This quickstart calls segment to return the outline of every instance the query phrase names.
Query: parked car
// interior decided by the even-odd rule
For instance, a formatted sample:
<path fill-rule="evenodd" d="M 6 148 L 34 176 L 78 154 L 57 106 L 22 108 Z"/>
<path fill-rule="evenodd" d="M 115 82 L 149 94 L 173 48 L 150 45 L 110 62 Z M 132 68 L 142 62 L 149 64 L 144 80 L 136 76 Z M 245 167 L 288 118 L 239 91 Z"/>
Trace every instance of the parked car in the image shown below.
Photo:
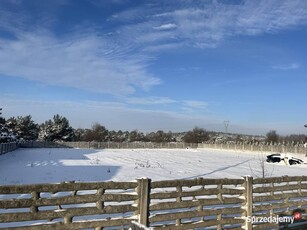
<path fill-rule="evenodd" d="M 266 161 L 272 163 L 278 163 L 282 161 L 283 161 L 288 165 L 303 164 L 304 162 L 304 161 L 298 158 L 296 158 L 288 154 L 283 154 L 278 153 L 274 154 L 268 155 Z"/>

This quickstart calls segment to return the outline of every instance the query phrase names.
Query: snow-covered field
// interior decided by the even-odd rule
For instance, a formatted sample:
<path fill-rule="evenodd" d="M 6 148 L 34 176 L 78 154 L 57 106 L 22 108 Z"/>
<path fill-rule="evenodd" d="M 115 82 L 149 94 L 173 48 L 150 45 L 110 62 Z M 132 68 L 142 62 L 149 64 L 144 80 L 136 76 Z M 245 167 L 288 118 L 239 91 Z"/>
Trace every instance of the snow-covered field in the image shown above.
<path fill-rule="evenodd" d="M 105 149 L 101 150 L 87 149 L 19 149 L 13 152 L 0 156 L 0 185 L 19 184 L 50 183 L 75 180 L 76 181 L 131 181 L 143 177 L 147 177 L 154 180 L 177 179 L 192 179 L 197 177 L 218 178 L 238 178 L 242 176 L 249 175 L 256 177 L 261 177 L 262 173 L 261 164 L 261 158 L 266 157 L 267 153 L 226 151 L 209 149 Z M 282 163 L 265 163 L 264 173 L 266 177 L 287 175 L 292 176 L 299 176 L 307 174 L 307 165 L 296 165 L 288 166 Z M 302 159 L 307 163 L 307 158 L 303 155 L 299 155 L 291 154 Z"/>

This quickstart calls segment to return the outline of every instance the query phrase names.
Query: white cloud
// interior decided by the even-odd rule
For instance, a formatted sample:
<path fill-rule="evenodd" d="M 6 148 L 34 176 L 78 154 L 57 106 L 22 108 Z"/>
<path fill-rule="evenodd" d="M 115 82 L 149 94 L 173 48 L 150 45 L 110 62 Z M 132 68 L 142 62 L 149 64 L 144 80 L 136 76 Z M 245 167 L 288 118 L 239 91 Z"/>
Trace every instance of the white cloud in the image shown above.
<path fill-rule="evenodd" d="M 11 33 L 15 39 L 0 39 L 0 74 L 19 77 L 48 84 L 58 85 L 92 91 L 113 94 L 127 95 L 139 90 L 147 90 L 162 82 L 150 73 L 148 66 L 155 57 L 153 52 L 159 52 L 184 46 L 205 48 L 214 47 L 230 37 L 245 35 L 253 36 L 265 33 L 272 33 L 302 25 L 307 25 L 307 0 L 288 0 L 284 1 L 276 0 L 261 0 L 257 1 L 249 0 L 243 0 L 238 4 L 224 4 L 219 1 L 197 1 L 192 4 L 182 0 L 170 1 L 166 4 L 161 2 L 153 4 L 138 5 L 116 13 L 106 21 L 108 27 L 110 22 L 113 29 L 97 34 L 96 29 L 89 26 L 86 32 L 82 32 L 82 26 L 76 25 L 81 31 L 66 34 L 64 38 L 57 38 L 48 28 L 42 31 L 42 25 L 30 25 L 30 16 L 24 12 L 16 14 L 0 7 L 0 28 Z M 296 63 L 289 66 L 275 66 L 276 69 L 293 69 L 300 68 Z M 57 21 L 51 17 L 50 21 Z"/>
<path fill-rule="evenodd" d="M 168 24 L 164 24 L 156 27 L 152 27 L 155 29 L 160 30 L 168 30 L 175 29 L 177 27 L 176 24 L 170 23 Z"/>
<path fill-rule="evenodd" d="M 241 35 L 246 35 L 253 36 L 265 33 L 275 33 L 281 30 L 292 28 L 298 26 L 307 24 L 307 1 L 301 0 L 290 0 L 286 1 L 274 0 L 261 0 L 257 1 L 251 0 L 243 0 L 238 4 L 224 4 L 218 1 L 199 1 L 189 4 L 185 1 L 176 0 L 178 1 L 171 1 L 167 4 L 156 4 L 155 7 L 146 5 L 142 7 L 127 10 L 117 14 L 117 20 L 121 21 L 132 22 L 129 26 L 130 32 L 135 39 L 143 45 L 150 46 L 159 46 L 176 42 L 189 46 L 204 48 L 211 47 L 215 47 L 221 42 L 231 37 Z"/>
<path fill-rule="evenodd" d="M 184 103 L 183 104 L 186 106 L 191 108 L 192 109 L 205 109 L 208 105 L 208 103 L 207 102 L 192 100 L 186 100 L 182 102 Z"/>
<path fill-rule="evenodd" d="M 294 70 L 299 68 L 300 66 L 299 64 L 295 63 L 290 63 L 292 64 L 277 65 L 276 65 L 272 67 L 273 69 L 282 70 Z"/>
<path fill-rule="evenodd" d="M 168 104 L 175 103 L 176 101 L 172 99 L 165 97 L 149 97 L 143 98 L 131 97 L 126 99 L 126 102 L 130 104 L 148 105 L 166 104 Z"/>
<path fill-rule="evenodd" d="M 98 92 L 114 94 L 128 94 L 132 93 L 137 89 L 147 90 L 160 83 L 160 80 L 147 72 L 147 58 L 143 55 L 137 54 L 131 54 L 129 48 L 123 48 L 108 38 L 93 34 L 75 35 L 65 39 L 57 39 L 49 33 L 45 31 L 38 31 L 30 33 L 22 33 L 16 34 L 18 39 L 12 40 L 0 40 L 0 46 L 1 50 L 0 55 L 0 74 L 11 76 L 19 77 L 48 84 L 70 87 Z"/>

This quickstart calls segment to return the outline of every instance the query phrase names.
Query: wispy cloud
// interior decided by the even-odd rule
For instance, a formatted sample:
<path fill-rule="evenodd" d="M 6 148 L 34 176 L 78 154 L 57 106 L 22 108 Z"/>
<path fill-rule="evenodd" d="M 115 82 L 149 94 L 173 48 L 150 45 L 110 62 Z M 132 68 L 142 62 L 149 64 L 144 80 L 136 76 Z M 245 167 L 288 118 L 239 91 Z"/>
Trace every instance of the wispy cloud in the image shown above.
<path fill-rule="evenodd" d="M 193 109 L 205 109 L 208 105 L 208 103 L 203 101 L 190 100 L 187 100 L 183 101 L 184 106 L 186 106 Z"/>
<path fill-rule="evenodd" d="M 177 27 L 176 24 L 170 23 L 168 24 L 164 24 L 156 27 L 152 27 L 155 29 L 160 30 L 168 30 L 175 29 Z"/>
<path fill-rule="evenodd" d="M 149 2 L 145 4 L 135 5 L 113 15 L 108 18 L 105 23 L 112 28 L 105 31 L 96 25 L 85 28 L 80 25 L 75 25 L 73 32 L 69 32 L 60 38 L 53 32 L 50 25 L 57 19 L 43 13 L 39 18 L 43 18 L 43 26 L 38 19 L 31 25 L 29 12 L 23 11 L 16 13 L 0 7 L 0 28 L 9 33 L 12 39 L 0 38 L 0 74 L 8 76 L 22 77 L 30 80 L 42 82 L 48 84 L 57 85 L 104 93 L 125 95 L 133 93 L 138 90 L 148 90 L 161 83 L 158 77 L 151 74 L 148 67 L 155 58 L 155 52 L 159 52 L 180 47 L 196 47 L 200 48 L 215 47 L 230 37 L 241 35 L 253 36 L 265 33 L 275 33 L 281 30 L 307 24 L 307 0 L 290 0 L 286 1 L 274 0 L 261 0 L 257 1 L 249 0 L 243 0 L 236 4 L 224 4 L 220 1 L 197 1 L 193 2 L 182 0 L 171 0 L 166 2 Z M 299 67 L 293 65 L 289 67 L 279 67 L 279 69 L 294 69 Z M 123 2 L 128 4 L 130 1 L 118 1 L 113 2 Z M 98 34 L 97 27 L 101 30 Z"/>
<path fill-rule="evenodd" d="M 126 101 L 128 104 L 132 104 L 147 105 L 167 104 L 171 104 L 176 102 L 177 101 L 166 97 L 149 97 L 145 98 L 129 97 L 131 98 L 127 98 Z"/>
<path fill-rule="evenodd" d="M 296 63 L 292 63 L 290 64 L 277 65 L 271 67 L 274 69 L 281 70 L 294 70 L 300 68 L 300 65 Z"/>
<path fill-rule="evenodd" d="M 247 35 L 252 36 L 267 33 L 275 33 L 281 30 L 303 25 L 307 23 L 307 2 L 303 0 L 290 0 L 286 1 L 272 0 L 268 1 L 264 0 L 255 1 L 251 0 L 243 0 L 238 2 L 238 4 L 225 4 L 220 1 L 197 1 L 192 4 L 182 0 L 168 1 L 168 4 L 150 4 L 131 10 L 124 11 L 116 15 L 117 20 L 134 22 L 129 27 L 132 37 L 137 38 L 136 41 L 150 46 L 174 43 L 181 43 L 187 46 L 191 46 L 203 48 L 216 46 L 221 42 L 231 37 L 239 35 Z M 155 39 L 147 39 L 151 37 Z M 148 37 L 143 35 L 149 35 Z"/>
<path fill-rule="evenodd" d="M 17 38 L 13 40 L 8 40 L 0 39 L 0 45 L 1 49 L 0 56 L 0 74 L 11 76 L 20 77 L 48 84 L 77 88 L 91 91 L 115 94 L 127 94 L 132 93 L 137 89 L 148 90 L 153 86 L 159 84 L 160 80 L 148 73 L 147 68 L 148 61 L 145 56 L 138 54 L 133 54 L 129 53 L 129 47 L 124 49 L 108 38 L 93 34 L 88 33 L 70 36 L 70 38 L 63 39 L 59 39 L 48 32 L 41 30 L 28 33 L 24 32 L 15 34 Z"/>

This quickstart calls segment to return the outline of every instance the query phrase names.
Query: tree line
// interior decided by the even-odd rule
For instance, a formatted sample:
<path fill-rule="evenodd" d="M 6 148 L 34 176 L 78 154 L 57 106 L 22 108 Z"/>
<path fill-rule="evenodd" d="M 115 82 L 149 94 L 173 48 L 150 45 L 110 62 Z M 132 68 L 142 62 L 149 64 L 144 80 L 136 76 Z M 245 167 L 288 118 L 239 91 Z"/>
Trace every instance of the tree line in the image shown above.
<path fill-rule="evenodd" d="M 90 141 L 105 142 L 109 141 L 116 142 L 133 142 L 137 141 L 148 142 L 174 142 L 179 141 L 199 143 L 209 140 L 209 135 L 207 131 L 201 128 L 196 127 L 191 131 L 181 133 L 165 132 L 161 130 L 145 134 L 137 130 L 130 131 L 124 131 L 120 130 L 116 131 L 106 129 L 106 127 L 98 123 L 94 123 L 90 129 L 76 129 L 72 128 L 67 118 L 56 114 L 50 119 L 41 124 L 35 123 L 31 115 L 23 116 L 11 117 L 7 120 L 0 116 L 0 129 L 1 137 L 0 141 L 5 142 L 16 140 L 25 140 L 60 141 Z"/>
<path fill-rule="evenodd" d="M 259 137 L 236 134 L 225 134 L 206 130 L 198 127 L 186 132 L 165 132 L 161 130 L 154 132 L 144 133 L 137 130 L 127 131 L 117 130 L 119 131 L 109 130 L 104 126 L 98 123 L 94 123 L 91 128 L 81 129 L 82 128 L 76 129 L 72 128 L 67 118 L 56 113 L 51 120 L 50 119 L 41 124 L 35 123 L 31 115 L 12 117 L 6 119 L 0 116 L 0 142 L 6 142 L 14 140 L 19 140 L 64 141 L 74 141 L 121 142 L 154 142 L 158 143 L 165 142 L 176 142 L 197 143 L 208 142 L 206 141 L 216 142 L 220 141 L 225 142 L 233 141 L 238 142 L 246 141 L 251 142 L 267 142 L 271 143 L 286 142 L 306 142 L 306 135 L 297 135 L 281 136 L 274 130 L 268 132 L 265 137 Z"/>

